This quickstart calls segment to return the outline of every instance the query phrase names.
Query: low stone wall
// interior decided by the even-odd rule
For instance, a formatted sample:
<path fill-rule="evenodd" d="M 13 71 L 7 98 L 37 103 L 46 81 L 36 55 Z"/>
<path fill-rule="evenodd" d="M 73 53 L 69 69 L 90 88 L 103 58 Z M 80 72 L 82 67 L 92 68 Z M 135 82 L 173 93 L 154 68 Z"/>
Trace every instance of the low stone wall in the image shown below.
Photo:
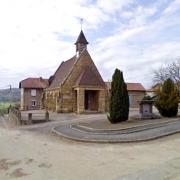
<path fill-rule="evenodd" d="M 17 125 L 20 125 L 21 123 L 21 114 L 19 110 L 11 109 L 9 111 L 9 117 L 10 121 L 15 121 L 16 126 Z"/>

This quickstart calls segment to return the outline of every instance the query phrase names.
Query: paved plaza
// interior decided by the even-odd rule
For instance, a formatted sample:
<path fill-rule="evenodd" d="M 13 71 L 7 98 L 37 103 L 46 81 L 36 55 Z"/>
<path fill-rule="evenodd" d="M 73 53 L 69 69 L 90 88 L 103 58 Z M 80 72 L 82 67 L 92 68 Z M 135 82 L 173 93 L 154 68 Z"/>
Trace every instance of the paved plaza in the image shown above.
<path fill-rule="evenodd" d="M 51 123 L 50 122 L 42 124 L 36 124 L 19 128 L 9 127 L 1 117 L 0 122 L 1 127 L 0 130 L 0 179 L 5 180 L 17 179 L 28 180 L 34 180 L 38 179 L 49 180 L 49 179 L 56 180 L 62 179 L 63 180 L 113 180 L 145 180 L 143 179 L 152 180 L 180 180 L 180 134 L 169 136 L 152 141 L 137 143 L 120 143 L 116 144 L 86 143 L 72 141 L 56 136 L 48 131 L 47 124 Z"/>
<path fill-rule="evenodd" d="M 61 136 L 73 140 L 91 142 L 110 142 L 114 143 L 123 142 L 132 142 L 145 141 L 154 139 L 173 134 L 180 132 L 180 118 L 165 118 L 149 119 L 143 120 L 139 118 L 139 109 L 131 109 L 130 111 L 129 120 L 121 123 L 113 124 L 110 123 L 107 118 L 107 114 L 89 114 L 79 115 L 72 113 L 54 113 L 50 112 L 50 121 L 45 123 L 39 123 L 30 125 L 26 125 L 17 127 L 18 129 L 32 131 L 39 133 L 47 133 L 51 134 L 52 132 L 59 136 Z M 22 111 L 22 115 L 21 115 L 23 119 L 27 119 L 28 113 L 32 113 L 34 118 L 39 118 L 38 116 L 45 113 L 42 109 L 38 111 Z M 154 109 L 155 115 L 158 117 L 160 117 L 156 109 Z"/>
<path fill-rule="evenodd" d="M 97 143 L 79 142 L 70 140 L 61 136 L 58 136 L 51 132 L 51 129 L 60 126 L 72 125 L 75 130 L 77 124 L 82 130 L 87 129 L 91 132 L 92 126 L 95 130 L 95 134 L 103 131 L 105 135 L 104 127 L 110 128 L 105 121 L 101 129 L 100 124 L 106 116 L 101 114 L 91 115 L 82 115 L 78 116 L 74 114 L 55 114 L 50 114 L 51 121 L 44 123 L 28 125 L 16 126 L 6 117 L 0 117 L 0 179 L 4 180 L 13 179 L 32 180 L 39 179 L 50 180 L 48 179 L 57 180 L 61 179 L 70 180 L 102 180 L 146 180 L 180 180 L 180 133 L 150 141 L 131 143 Z M 146 126 L 156 126 L 158 123 L 159 129 L 165 123 L 171 126 L 179 120 L 158 119 L 154 121 L 141 121 L 141 129 L 146 128 Z M 123 135 L 128 128 L 129 133 L 138 131 L 137 122 L 131 120 L 128 125 L 123 123 L 115 128 L 113 124 L 114 134 L 117 129 L 121 129 Z M 94 121 L 98 119 L 98 126 Z"/>
<path fill-rule="evenodd" d="M 171 119 L 171 121 L 167 121 L 159 123 L 155 122 L 144 125 L 136 125 L 136 127 L 127 128 L 123 129 L 96 129 L 90 128 L 86 125 L 87 126 L 79 125 L 70 125 L 72 124 L 62 126 L 58 126 L 54 128 L 53 127 L 53 132 L 59 135 L 73 140 L 89 142 L 115 143 L 124 142 L 134 142 L 151 140 L 165 136 L 173 134 L 180 132 L 180 120 L 176 118 L 177 119 Z"/>

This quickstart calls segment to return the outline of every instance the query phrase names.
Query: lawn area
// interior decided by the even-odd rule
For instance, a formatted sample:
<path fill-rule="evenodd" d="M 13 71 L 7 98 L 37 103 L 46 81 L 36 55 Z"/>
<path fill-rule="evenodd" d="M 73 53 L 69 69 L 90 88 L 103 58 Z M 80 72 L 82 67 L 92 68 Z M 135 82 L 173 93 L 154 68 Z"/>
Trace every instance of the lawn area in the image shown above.
<path fill-rule="evenodd" d="M 11 102 L 0 102 L 0 115 L 3 115 L 8 113 L 8 109 L 10 105 L 13 106 L 17 105 L 19 103 Z"/>
<path fill-rule="evenodd" d="M 9 102 L 0 102 L 0 115 L 2 115 L 8 113 L 8 109 L 11 103 Z"/>

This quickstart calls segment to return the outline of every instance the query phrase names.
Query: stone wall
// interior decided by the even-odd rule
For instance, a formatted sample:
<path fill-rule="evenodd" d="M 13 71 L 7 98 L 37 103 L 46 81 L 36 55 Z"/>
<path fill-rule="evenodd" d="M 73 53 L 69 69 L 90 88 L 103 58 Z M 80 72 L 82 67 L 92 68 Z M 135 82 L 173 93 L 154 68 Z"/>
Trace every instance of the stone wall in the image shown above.
<path fill-rule="evenodd" d="M 103 89 L 99 91 L 99 110 L 97 111 L 101 112 L 105 112 L 107 109 L 107 107 L 105 106 L 107 106 L 106 102 L 107 96 L 107 90 L 105 89 Z"/>
<path fill-rule="evenodd" d="M 23 100 L 21 107 L 22 110 L 27 110 L 36 109 L 40 109 L 41 102 L 41 98 L 43 93 L 43 89 L 36 89 L 36 96 L 31 96 L 31 89 L 24 89 L 23 96 L 23 98 L 22 102 Z M 36 106 L 33 107 L 32 104 L 32 100 L 35 100 L 36 102 Z"/>
<path fill-rule="evenodd" d="M 75 84 L 75 83 L 86 66 L 90 65 L 92 62 L 90 58 L 87 53 L 82 53 L 79 58 L 79 59 L 75 65 L 72 71 L 69 75 L 62 87 L 63 99 L 63 111 L 70 112 L 72 112 L 75 107 L 74 108 L 75 103 L 74 101 L 75 99 L 74 94 L 73 90 L 74 91 L 73 87 Z M 77 98 L 78 100 L 78 97 Z"/>
<path fill-rule="evenodd" d="M 128 91 L 129 98 L 130 104 L 130 108 L 139 108 L 139 100 L 140 102 L 145 95 L 145 92 L 137 91 Z M 107 91 L 106 100 L 106 111 L 109 111 L 109 107 L 110 93 L 109 95 Z"/>
<path fill-rule="evenodd" d="M 79 57 L 69 75 L 65 81 L 61 86 L 61 87 L 53 89 L 46 89 L 45 92 L 45 98 L 44 102 L 45 106 L 48 110 L 59 112 L 75 112 L 80 113 L 84 112 L 84 91 L 83 89 L 75 91 L 74 87 L 76 82 L 79 77 L 85 68 L 85 67 L 89 66 L 93 67 L 95 71 L 99 76 L 99 74 L 96 67 L 89 54 L 87 51 L 84 51 Z M 101 92 L 100 90 L 99 98 L 100 102 L 98 103 L 100 104 L 99 109 L 102 112 L 106 111 L 105 110 L 105 95 L 104 88 L 100 88 L 103 89 Z"/>
<path fill-rule="evenodd" d="M 130 107 L 133 108 L 139 108 L 139 102 L 137 101 L 141 101 L 144 96 L 145 96 L 145 92 L 137 91 L 128 91 L 130 102 Z"/>
<path fill-rule="evenodd" d="M 73 86 L 74 88 L 75 83 L 85 68 L 85 67 L 90 66 L 95 69 L 95 72 L 98 73 L 96 67 L 93 62 L 88 52 L 86 51 L 80 55 L 80 56 L 73 69 L 66 80 L 62 87 L 63 99 L 63 111 L 70 112 L 77 110 L 78 113 L 82 113 L 84 110 L 84 89 L 78 90 L 77 91 L 77 103 L 78 105 L 76 105 L 76 95 L 75 97 L 76 91 L 75 93 Z M 104 102 L 101 102 L 102 105 L 101 110 L 101 112 L 103 108 L 105 108 Z M 102 101 L 106 100 L 102 98 L 103 94 L 101 91 L 101 101 Z M 79 95 L 78 93 L 79 91 Z M 75 107 L 77 106 L 77 108 Z"/>
<path fill-rule="evenodd" d="M 44 98 L 44 108 L 51 111 L 55 112 L 59 112 L 61 111 L 60 106 L 61 104 L 60 100 L 61 102 L 61 93 L 60 89 L 52 89 L 54 90 L 50 89 L 52 90 L 45 90 L 44 95 L 45 93 Z"/>

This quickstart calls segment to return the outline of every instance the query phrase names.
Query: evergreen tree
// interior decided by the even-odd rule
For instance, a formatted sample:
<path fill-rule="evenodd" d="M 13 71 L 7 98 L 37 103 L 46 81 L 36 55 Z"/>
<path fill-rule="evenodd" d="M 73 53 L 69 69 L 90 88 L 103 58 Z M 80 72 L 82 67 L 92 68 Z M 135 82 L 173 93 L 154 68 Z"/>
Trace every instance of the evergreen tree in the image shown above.
<path fill-rule="evenodd" d="M 129 110 L 129 98 L 128 94 L 127 87 L 126 83 L 124 81 L 123 74 L 120 70 L 116 69 L 113 75 L 111 86 L 111 92 L 109 108 L 109 114 L 108 118 L 111 123 L 115 123 L 128 120 Z"/>
<path fill-rule="evenodd" d="M 165 117 L 172 117 L 177 116 L 178 110 L 178 91 L 174 83 L 171 79 L 167 79 L 166 82 L 165 80 L 162 86 L 162 90 L 161 88 L 158 93 L 158 97 L 155 103 L 155 105 L 159 111 L 160 114 Z"/>

